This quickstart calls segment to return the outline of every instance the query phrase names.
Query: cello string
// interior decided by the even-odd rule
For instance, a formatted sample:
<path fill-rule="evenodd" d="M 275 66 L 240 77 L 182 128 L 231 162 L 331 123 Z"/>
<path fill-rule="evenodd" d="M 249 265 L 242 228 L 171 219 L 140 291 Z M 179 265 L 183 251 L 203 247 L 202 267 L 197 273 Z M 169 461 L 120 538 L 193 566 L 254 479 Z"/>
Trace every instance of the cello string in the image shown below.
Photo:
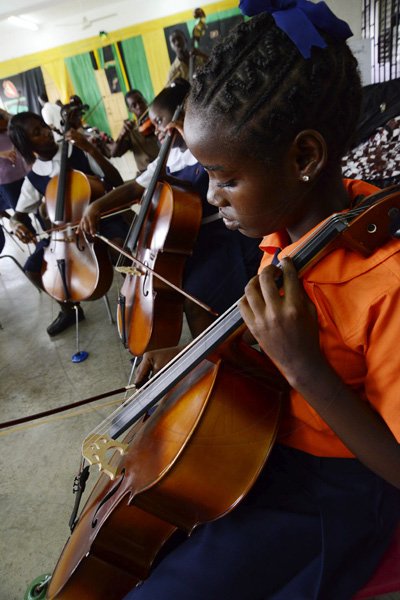
<path fill-rule="evenodd" d="M 238 301 L 224 313 L 196 338 L 193 340 L 184 348 L 150 379 L 124 401 L 122 405 L 97 426 L 89 435 L 97 434 L 104 435 L 110 430 L 111 425 L 115 428 L 119 423 L 121 412 L 125 412 L 126 408 L 135 402 L 138 408 L 137 412 L 142 408 L 149 404 L 154 396 L 154 388 L 160 385 L 159 380 L 165 376 L 170 376 L 170 379 L 178 381 L 181 376 L 184 367 L 193 363 L 196 356 L 200 353 L 204 354 L 208 353 L 212 343 L 216 340 L 222 339 L 227 330 L 226 323 L 230 316 L 238 310 Z M 150 398 L 146 400 L 146 394 L 149 394 Z M 141 400 L 141 396 L 145 396 L 144 400 Z"/>
<path fill-rule="evenodd" d="M 202 342 L 201 337 L 205 337 L 209 332 L 211 330 L 218 334 L 220 328 L 225 329 L 225 315 L 222 315 L 219 320 L 210 326 L 202 335 L 197 338 L 170 362 L 163 370 L 158 372 L 152 379 L 147 382 L 136 392 L 126 399 L 119 409 L 113 413 L 110 417 L 101 423 L 99 425 L 93 432 L 94 433 L 100 432 L 104 433 L 109 429 L 109 425 L 118 426 L 120 413 L 123 410 L 134 401 L 138 406 L 138 413 L 140 407 L 144 405 L 140 398 L 144 396 L 150 391 L 151 392 L 157 381 L 155 377 L 162 377 L 167 369 L 173 378 L 178 368 L 178 364 L 183 357 L 190 355 L 190 350 L 194 345 Z M 179 369 L 181 372 L 181 367 L 179 364 Z"/>
<path fill-rule="evenodd" d="M 370 200 L 367 205 L 358 205 L 354 208 L 344 214 L 336 213 L 330 217 L 305 238 L 306 239 L 290 253 L 290 256 L 300 256 L 313 247 L 313 245 L 316 239 L 326 236 L 331 228 L 332 224 L 337 221 L 341 221 L 347 224 L 355 217 L 365 211 L 373 201 Z M 166 366 L 169 372 L 174 374 L 175 366 L 180 359 L 187 356 L 186 349 L 190 354 L 190 349 L 195 345 L 202 342 L 202 338 L 207 337 L 210 331 L 218 332 L 220 327 L 225 327 L 225 315 L 231 311 L 231 308 L 212 324 L 195 340 Z M 127 406 L 133 399 L 140 400 L 140 393 L 146 392 L 148 386 L 145 384 L 138 392 L 127 399 L 123 406 Z M 155 377 L 164 375 L 165 370 L 160 370 Z M 118 415 L 120 411 L 117 411 L 113 418 Z M 150 381 L 154 384 L 154 378 Z"/>
<path fill-rule="evenodd" d="M 191 360 L 192 349 L 196 351 L 199 345 L 207 346 L 208 337 L 210 333 L 214 333 L 217 338 L 223 333 L 226 328 L 226 317 L 229 316 L 233 309 L 237 309 L 238 303 L 236 303 L 222 315 L 175 357 L 162 369 L 159 371 L 135 393 L 131 396 L 111 415 L 96 428 L 93 433 L 101 432 L 105 434 L 112 424 L 114 428 L 119 424 L 121 417 L 121 412 L 124 413 L 125 409 L 134 402 L 137 406 L 136 414 L 140 413 L 140 409 L 146 405 L 146 396 L 144 400 L 140 399 L 150 391 L 150 399 L 147 403 L 151 403 L 151 396 L 152 388 L 156 387 L 159 378 L 166 374 L 174 378 L 177 373 L 178 377 L 182 371 L 182 366 L 177 364 L 183 359 Z M 338 215 L 334 215 L 334 217 L 330 219 L 328 224 L 325 222 L 315 231 L 307 237 L 299 251 L 298 247 L 292 254 L 304 252 L 304 247 L 308 247 L 318 234 L 327 230 L 330 223 Z M 357 210 L 352 211 L 352 214 L 356 214 L 361 211 Z"/>
<path fill-rule="evenodd" d="M 49 234 L 55 232 L 63 233 L 69 230 L 76 230 L 79 226 L 79 222 L 71 223 L 66 226 L 57 226 L 50 228 L 43 232 L 36 235 L 36 239 L 44 239 Z M 131 210 L 133 212 L 131 206 L 123 207 L 122 206 L 112 210 L 104 212 L 99 219 L 106 219 Z"/>
<path fill-rule="evenodd" d="M 210 352 L 210 339 L 219 343 L 225 338 L 223 337 L 212 336 L 211 333 L 218 332 L 219 329 L 226 330 L 226 325 L 230 316 L 235 317 L 235 311 L 240 315 L 238 308 L 239 300 L 213 323 L 166 365 L 159 371 L 134 394 L 130 397 L 108 418 L 94 430 L 98 431 L 109 422 L 115 428 L 122 420 L 131 404 L 136 400 L 136 414 L 132 415 L 128 424 L 121 424 L 125 429 L 131 426 L 135 418 L 138 418 L 145 413 L 140 412 L 141 407 L 146 410 L 151 405 L 151 400 L 141 400 L 141 396 L 146 396 L 146 392 L 152 392 L 156 403 L 161 396 L 154 393 L 157 389 L 160 378 L 166 377 L 168 383 L 164 387 L 166 393 L 180 378 L 188 373 L 183 363 L 189 363 L 189 367 L 193 367 Z M 313 264 L 313 259 L 318 259 L 318 254 L 313 253 L 313 249 L 319 250 L 315 243 L 315 239 L 323 237 L 325 231 L 325 243 L 327 247 L 339 237 L 343 229 L 334 230 L 336 234 L 333 241 L 331 235 L 332 227 L 329 227 L 338 220 L 345 224 L 346 229 L 350 228 L 352 219 L 363 212 L 367 212 L 375 204 L 379 204 L 380 200 L 387 197 L 387 191 L 373 194 L 366 201 L 345 213 L 336 213 L 330 217 L 320 226 L 310 234 L 300 247 L 290 254 L 293 256 L 303 254 L 307 255 L 304 249 L 308 245 L 308 261 L 306 266 Z M 177 374 L 177 379 L 170 378 L 170 383 L 167 378 L 170 373 Z M 197 352 L 199 360 L 195 363 L 191 356 Z M 198 354 L 200 346 L 203 354 Z M 233 323 L 235 330 L 239 326 Z M 386 205 L 381 207 L 384 211 Z M 225 337 L 230 336 L 229 332 Z"/>

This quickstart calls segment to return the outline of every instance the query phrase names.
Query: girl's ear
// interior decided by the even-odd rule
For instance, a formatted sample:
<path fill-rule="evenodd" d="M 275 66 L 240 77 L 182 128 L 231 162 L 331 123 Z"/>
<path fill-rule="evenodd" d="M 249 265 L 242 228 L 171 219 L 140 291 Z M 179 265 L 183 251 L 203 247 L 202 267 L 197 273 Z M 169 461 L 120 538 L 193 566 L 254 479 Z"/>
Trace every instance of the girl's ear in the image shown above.
<path fill-rule="evenodd" d="M 326 165 L 327 161 L 327 146 L 324 138 L 317 130 L 302 130 L 296 137 L 293 143 L 296 153 L 296 164 L 299 180 L 305 182 L 309 182 L 316 179 Z"/>

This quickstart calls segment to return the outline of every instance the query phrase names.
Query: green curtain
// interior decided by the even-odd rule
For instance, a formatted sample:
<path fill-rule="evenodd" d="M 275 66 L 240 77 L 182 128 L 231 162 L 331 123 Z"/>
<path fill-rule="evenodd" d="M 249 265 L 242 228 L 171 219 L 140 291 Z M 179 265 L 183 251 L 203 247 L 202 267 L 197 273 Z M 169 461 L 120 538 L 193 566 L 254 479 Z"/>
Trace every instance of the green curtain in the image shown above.
<path fill-rule="evenodd" d="M 142 38 L 141 36 L 136 36 L 120 42 L 123 51 L 127 75 L 132 88 L 140 90 L 149 103 L 154 99 L 154 91 L 148 66 Z"/>
<path fill-rule="evenodd" d="M 90 106 L 89 116 L 86 120 L 88 124 L 96 127 L 110 135 L 111 133 L 102 97 L 96 80 L 92 63 L 89 52 L 64 59 L 76 94 L 80 96 L 83 102 Z"/>

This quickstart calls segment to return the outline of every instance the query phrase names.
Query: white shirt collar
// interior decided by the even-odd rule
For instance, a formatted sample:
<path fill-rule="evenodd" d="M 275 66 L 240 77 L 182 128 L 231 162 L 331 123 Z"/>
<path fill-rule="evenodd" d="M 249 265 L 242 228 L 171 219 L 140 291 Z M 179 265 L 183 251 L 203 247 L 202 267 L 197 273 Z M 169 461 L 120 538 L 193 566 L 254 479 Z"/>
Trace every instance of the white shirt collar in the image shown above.
<path fill-rule="evenodd" d="M 168 156 L 167 163 L 168 168 L 173 172 L 178 171 L 188 166 L 192 166 L 198 162 L 196 158 L 192 154 L 189 149 L 186 148 L 186 150 L 182 152 L 179 147 L 173 147 L 170 151 Z"/>
<path fill-rule="evenodd" d="M 62 146 L 59 143 L 57 152 L 51 160 L 45 161 L 38 158 L 35 161 L 32 166 L 32 171 L 38 175 L 43 176 L 52 176 L 56 173 L 53 172 L 56 170 L 58 175 L 59 169 L 59 164 L 61 161 L 61 150 Z M 71 156 L 73 146 L 69 142 L 68 147 L 68 157 Z"/>

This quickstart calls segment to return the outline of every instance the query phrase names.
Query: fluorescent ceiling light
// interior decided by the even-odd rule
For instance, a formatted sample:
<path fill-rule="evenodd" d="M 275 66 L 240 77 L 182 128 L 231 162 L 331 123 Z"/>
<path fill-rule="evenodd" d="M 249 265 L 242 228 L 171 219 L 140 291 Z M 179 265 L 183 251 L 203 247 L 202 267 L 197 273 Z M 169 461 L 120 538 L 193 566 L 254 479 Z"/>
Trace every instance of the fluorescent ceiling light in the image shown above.
<path fill-rule="evenodd" d="M 15 16 L 11 16 L 7 18 L 7 20 L 10 24 L 23 28 L 33 31 L 37 31 L 40 27 L 35 23 L 25 18 Z"/>

